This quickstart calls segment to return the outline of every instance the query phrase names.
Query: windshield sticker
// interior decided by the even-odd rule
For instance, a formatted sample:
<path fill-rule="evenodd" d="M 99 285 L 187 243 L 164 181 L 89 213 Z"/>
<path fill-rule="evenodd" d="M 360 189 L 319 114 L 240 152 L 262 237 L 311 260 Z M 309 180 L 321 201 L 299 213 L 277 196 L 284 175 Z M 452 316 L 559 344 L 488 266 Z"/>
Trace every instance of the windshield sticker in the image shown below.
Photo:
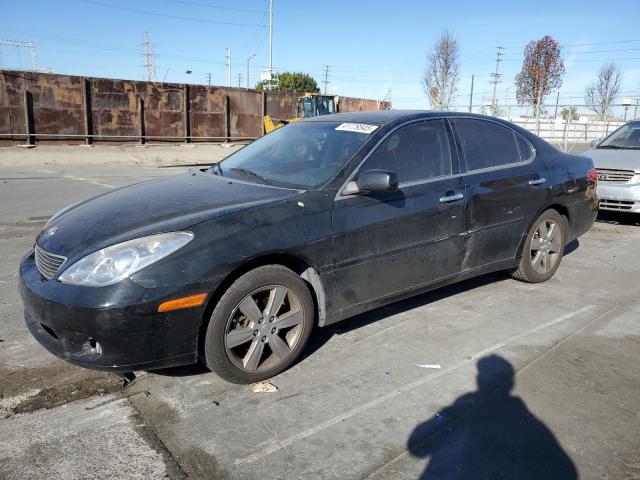
<path fill-rule="evenodd" d="M 377 125 L 373 125 L 358 123 L 343 123 L 334 129 L 337 131 L 346 131 L 360 133 L 369 134 L 376 130 L 378 127 Z"/>

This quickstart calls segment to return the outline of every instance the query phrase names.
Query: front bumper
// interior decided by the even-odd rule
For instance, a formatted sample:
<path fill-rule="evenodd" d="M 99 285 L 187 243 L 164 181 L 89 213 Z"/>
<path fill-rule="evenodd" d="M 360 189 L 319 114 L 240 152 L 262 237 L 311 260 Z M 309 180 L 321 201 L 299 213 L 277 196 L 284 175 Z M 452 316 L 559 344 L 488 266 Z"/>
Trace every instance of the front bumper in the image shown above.
<path fill-rule="evenodd" d="M 187 287 L 152 289 L 142 287 L 129 279 L 107 287 L 81 287 L 44 279 L 35 266 L 33 252 L 21 261 L 19 287 L 24 304 L 25 320 L 32 335 L 51 353 L 65 360 L 83 367 L 114 372 L 153 369 L 195 363 L 198 359 L 198 335 L 204 311 L 204 306 L 157 314 L 157 307 L 164 300 L 198 293 Z"/>
<path fill-rule="evenodd" d="M 617 211 L 621 211 L 633 213 L 640 213 L 640 184 L 634 183 L 621 183 L 599 182 L 597 188 L 597 193 L 600 200 L 600 204 L 599 208 L 602 210 Z"/>

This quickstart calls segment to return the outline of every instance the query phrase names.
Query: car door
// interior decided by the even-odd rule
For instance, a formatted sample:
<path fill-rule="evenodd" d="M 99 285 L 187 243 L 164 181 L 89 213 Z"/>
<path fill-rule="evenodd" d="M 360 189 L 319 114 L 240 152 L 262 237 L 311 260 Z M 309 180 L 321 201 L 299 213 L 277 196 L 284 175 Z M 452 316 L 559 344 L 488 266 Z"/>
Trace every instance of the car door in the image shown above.
<path fill-rule="evenodd" d="M 487 119 L 467 118 L 456 118 L 451 120 L 465 170 L 464 177 L 466 201 L 465 214 L 465 255 L 462 263 L 463 271 L 471 270 L 512 258 L 516 255 L 521 242 L 537 212 L 546 204 L 549 195 L 548 186 L 549 171 L 545 163 L 535 158 L 535 149 L 523 135 L 504 125 Z"/>
<path fill-rule="evenodd" d="M 374 169 L 381 169 L 395 172 L 398 176 L 399 186 L 397 191 L 380 193 L 337 194 L 333 208 L 333 255 L 334 277 L 340 310 L 353 308 L 373 300 L 391 296 L 460 272 L 463 241 L 461 235 L 464 229 L 464 189 L 450 130 L 444 119 L 418 121 L 402 126 L 388 134 L 362 164 L 353 178 L 357 179 L 358 172 Z"/>

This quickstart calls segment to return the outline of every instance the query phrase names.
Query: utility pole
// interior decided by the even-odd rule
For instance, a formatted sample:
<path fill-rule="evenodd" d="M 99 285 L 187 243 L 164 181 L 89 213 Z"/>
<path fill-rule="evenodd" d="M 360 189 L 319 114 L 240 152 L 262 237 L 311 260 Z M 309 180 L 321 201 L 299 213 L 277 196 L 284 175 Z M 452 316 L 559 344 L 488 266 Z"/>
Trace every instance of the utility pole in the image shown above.
<path fill-rule="evenodd" d="M 272 75 L 273 72 L 273 0 L 269 0 L 269 70 Z"/>
<path fill-rule="evenodd" d="M 502 60 L 503 52 L 502 54 L 503 47 L 498 46 L 496 53 L 496 66 L 495 73 L 492 73 L 491 76 L 493 78 L 491 82 L 489 82 L 493 84 L 493 89 L 491 105 L 492 114 L 497 115 L 496 93 L 496 89 L 497 85 L 500 81 L 501 74 L 499 74 L 499 65 Z"/>
<path fill-rule="evenodd" d="M 557 95 L 555 107 L 554 116 L 554 121 L 557 116 L 559 101 L 559 96 L 560 92 L 558 90 Z M 571 112 L 568 113 L 571 114 Z"/>
<path fill-rule="evenodd" d="M 145 70 L 145 80 L 151 82 L 156 82 L 155 60 L 154 49 L 153 43 L 150 41 L 148 32 L 144 32 L 144 58 L 145 62 L 144 66 Z"/>
<path fill-rule="evenodd" d="M 207 76 L 208 86 L 211 86 L 211 81 L 212 75 L 211 73 L 207 73 Z"/>
<path fill-rule="evenodd" d="M 37 48 L 35 42 L 29 42 L 17 40 L 0 39 L 0 48 L 2 45 L 9 46 L 13 46 L 18 48 L 18 53 L 20 52 L 19 48 L 26 48 L 30 50 L 31 71 L 37 71 Z"/>
<path fill-rule="evenodd" d="M 228 87 L 231 87 L 231 46 L 227 46 L 229 47 L 226 47 L 227 53 L 226 57 L 227 61 L 228 77 Z"/>
<path fill-rule="evenodd" d="M 268 69 L 261 72 L 261 79 L 264 83 L 264 90 L 272 90 L 274 87 L 274 80 L 277 84 L 278 79 L 274 73 L 273 64 L 273 0 L 269 0 L 269 62 Z M 248 65 L 249 60 L 247 60 Z"/>
<path fill-rule="evenodd" d="M 472 111 L 473 100 L 474 82 L 474 77 L 475 77 L 472 73 L 471 82 L 471 88 L 469 106 L 469 113 L 473 112 Z"/>
<path fill-rule="evenodd" d="M 329 82 L 328 81 L 330 65 L 326 65 L 325 67 L 324 76 L 324 82 L 323 80 L 324 86 L 324 94 L 328 93 L 327 92 L 327 86 Z"/>
<path fill-rule="evenodd" d="M 238 82 L 238 88 L 241 88 L 242 76 L 243 75 L 239 73 L 237 76 Z"/>
<path fill-rule="evenodd" d="M 246 88 L 249 89 L 250 87 L 250 60 L 254 58 L 256 56 L 255 52 L 253 53 L 247 57 L 246 68 Z"/>

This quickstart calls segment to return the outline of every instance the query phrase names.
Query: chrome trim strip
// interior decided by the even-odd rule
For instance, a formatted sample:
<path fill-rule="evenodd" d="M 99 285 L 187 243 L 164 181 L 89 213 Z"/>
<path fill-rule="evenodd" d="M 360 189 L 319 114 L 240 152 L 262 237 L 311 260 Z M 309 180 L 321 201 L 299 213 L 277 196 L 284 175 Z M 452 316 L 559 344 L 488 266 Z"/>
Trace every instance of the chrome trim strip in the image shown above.
<path fill-rule="evenodd" d="M 538 179 L 532 179 L 528 181 L 528 185 L 533 186 L 540 185 L 546 183 L 547 179 L 545 178 L 540 178 Z"/>
<path fill-rule="evenodd" d="M 59 271 L 66 261 L 67 257 L 51 253 L 41 248 L 38 244 L 34 244 L 34 258 L 37 269 L 44 278 L 49 279 L 53 278 L 58 271 Z"/>
<path fill-rule="evenodd" d="M 455 193 L 457 194 L 446 196 L 440 197 L 439 202 L 442 203 L 449 203 L 464 199 L 464 194 L 462 193 Z"/>

